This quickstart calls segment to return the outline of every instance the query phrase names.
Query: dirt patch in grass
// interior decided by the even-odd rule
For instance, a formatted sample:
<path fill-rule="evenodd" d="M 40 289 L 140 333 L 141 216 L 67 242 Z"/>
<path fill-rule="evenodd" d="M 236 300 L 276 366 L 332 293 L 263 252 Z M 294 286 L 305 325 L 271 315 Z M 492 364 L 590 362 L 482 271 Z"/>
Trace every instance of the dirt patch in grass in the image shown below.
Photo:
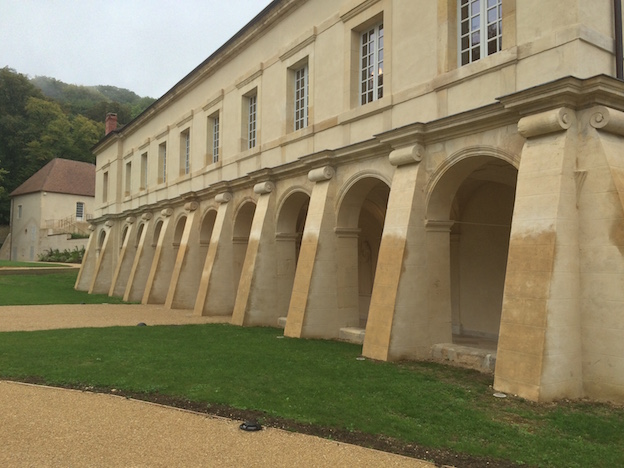
<path fill-rule="evenodd" d="M 288 419 L 272 416 L 260 411 L 238 409 L 233 407 L 192 401 L 182 398 L 156 393 L 140 393 L 110 388 L 90 387 L 67 385 L 70 389 L 115 395 L 158 404 L 205 414 L 213 415 L 239 421 L 256 421 L 265 426 L 351 444 L 432 462 L 441 467 L 482 468 L 482 467 L 513 468 L 523 466 L 506 460 L 477 457 L 444 449 L 424 447 L 416 444 L 411 444 L 401 440 L 380 435 L 370 434 L 355 430 L 351 431 L 303 423 Z M 46 381 L 37 378 L 21 379 L 21 381 L 34 384 L 49 385 Z"/>

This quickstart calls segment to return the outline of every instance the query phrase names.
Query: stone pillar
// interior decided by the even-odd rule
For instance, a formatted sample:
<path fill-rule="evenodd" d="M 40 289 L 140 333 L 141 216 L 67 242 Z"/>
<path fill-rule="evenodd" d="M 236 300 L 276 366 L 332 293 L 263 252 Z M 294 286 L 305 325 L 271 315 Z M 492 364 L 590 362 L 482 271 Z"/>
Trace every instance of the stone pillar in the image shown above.
<path fill-rule="evenodd" d="M 336 258 L 335 237 L 335 213 L 334 208 L 335 190 L 334 169 L 327 166 L 310 171 L 308 176 L 310 181 L 315 182 L 310 201 L 295 277 L 284 336 L 295 337 L 337 338 L 342 325 L 336 322 L 338 299 L 336 268 L 336 262 L 341 260 Z"/>
<path fill-rule="evenodd" d="M 195 315 L 230 315 L 233 309 L 237 285 L 232 283 L 232 232 L 233 224 L 232 213 L 233 209 L 231 201 L 232 197 L 231 193 L 225 192 L 218 195 L 215 199 L 220 204 L 218 210 L 202 274 L 194 310 Z"/>
<path fill-rule="evenodd" d="M 196 296 L 198 290 L 194 288 L 188 288 L 186 282 L 181 281 L 183 269 L 187 266 L 190 243 L 192 233 L 197 232 L 197 225 L 199 217 L 197 212 L 198 202 L 192 202 L 187 202 L 184 206 L 185 211 L 188 213 L 182 236 L 173 268 L 169 288 L 165 302 L 165 308 L 170 309 L 175 308 L 177 304 L 184 303 L 184 297 Z M 199 239 L 194 239 L 197 244 Z"/>
<path fill-rule="evenodd" d="M 253 326 L 276 326 L 279 313 L 277 306 L 277 283 L 275 237 L 275 197 L 272 193 L 275 189 L 273 182 L 258 183 L 254 188 L 254 192 L 259 195 L 251 229 L 241 276 L 239 284 L 231 323 L 236 325 Z"/>
<path fill-rule="evenodd" d="M 108 296 L 122 296 L 125 290 L 133 258 L 128 250 L 130 244 L 130 240 L 133 235 L 136 228 L 135 220 L 134 216 L 126 218 L 127 232 L 123 242 L 119 256 L 112 279 Z"/>
<path fill-rule="evenodd" d="M 581 361 L 582 357 L 581 326 L 579 307 L 579 267 L 578 218 L 575 177 L 577 158 L 577 130 L 574 111 L 564 108 L 522 118 L 518 124 L 518 131 L 526 140 L 522 153 L 518 177 L 505 284 L 494 386 L 497 390 L 518 395 L 531 400 L 546 401 L 561 398 L 578 398 L 583 394 Z"/>
<path fill-rule="evenodd" d="M 151 259 L 151 257 L 147 258 L 145 251 L 148 232 L 151 224 L 152 213 L 143 213 L 142 218 L 144 223 L 140 239 L 138 239 L 137 246 L 123 296 L 123 301 L 138 301 L 142 298 L 144 285 L 146 280 Z"/>
<path fill-rule="evenodd" d="M 81 266 L 75 284 L 74 289 L 82 291 L 88 291 L 90 284 L 90 280 L 94 273 L 96 261 L 96 243 L 94 231 L 96 226 L 90 224 L 89 229 L 91 233 L 86 246 Z"/>
<path fill-rule="evenodd" d="M 150 270 L 147 280 L 142 299 L 142 304 L 155 303 L 164 303 L 164 298 L 168 289 L 169 281 L 171 277 L 170 274 L 174 267 L 165 261 L 160 261 L 163 254 L 163 247 L 171 249 L 171 245 L 165 245 L 167 240 L 171 237 L 169 231 L 169 226 L 173 212 L 171 208 L 161 209 L 161 215 L 164 219 L 155 248 Z M 166 256 L 170 257 L 168 251 Z"/>
<path fill-rule="evenodd" d="M 583 136 L 576 173 L 577 197 L 580 214 L 580 233 L 581 311 L 583 339 L 583 374 L 584 396 L 594 399 L 624 403 L 624 324 L 622 320 L 624 307 L 624 160 L 624 112 L 602 106 L 597 106 L 583 112 L 579 119 L 583 124 Z"/>
<path fill-rule="evenodd" d="M 449 246 L 448 239 L 450 225 L 443 226 L 430 222 L 428 235 L 425 224 L 424 190 L 425 175 L 420 163 L 425 150 L 419 144 L 397 149 L 390 154 L 390 162 L 397 167 L 393 178 L 373 289 L 363 349 L 363 356 L 381 360 L 393 360 L 405 358 L 418 359 L 429 358 L 432 344 L 451 341 L 450 310 Z"/>
<path fill-rule="evenodd" d="M 113 252 L 113 243 L 111 239 L 114 231 L 113 229 L 114 225 L 110 220 L 104 223 L 102 229 L 105 233 L 104 242 L 100 246 L 98 237 L 95 239 L 96 245 L 96 255 L 97 259 L 95 265 L 94 273 L 91 279 L 91 283 L 88 290 L 89 294 L 104 294 L 108 293 L 110 287 L 112 276 Z"/>

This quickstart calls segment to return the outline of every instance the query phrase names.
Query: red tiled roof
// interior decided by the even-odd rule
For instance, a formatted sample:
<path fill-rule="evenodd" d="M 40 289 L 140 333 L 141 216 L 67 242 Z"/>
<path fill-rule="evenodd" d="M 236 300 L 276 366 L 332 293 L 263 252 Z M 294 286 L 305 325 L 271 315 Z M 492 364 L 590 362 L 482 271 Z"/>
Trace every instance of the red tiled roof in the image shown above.
<path fill-rule="evenodd" d="M 95 193 L 95 165 L 89 163 L 57 158 L 51 161 L 27 180 L 9 195 L 14 196 L 45 191 L 46 192 L 88 196 L 94 197 Z"/>

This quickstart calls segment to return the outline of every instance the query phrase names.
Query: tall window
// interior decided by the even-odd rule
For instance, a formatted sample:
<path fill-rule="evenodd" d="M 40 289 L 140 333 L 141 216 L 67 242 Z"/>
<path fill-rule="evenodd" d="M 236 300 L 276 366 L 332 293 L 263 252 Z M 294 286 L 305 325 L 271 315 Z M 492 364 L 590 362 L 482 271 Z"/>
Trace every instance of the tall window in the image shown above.
<path fill-rule="evenodd" d="M 294 130 L 298 130 L 307 127 L 308 123 L 308 66 L 307 64 L 302 67 L 294 71 Z"/>
<path fill-rule="evenodd" d="M 18 205 L 17 215 L 17 219 L 21 219 L 22 217 L 22 205 Z"/>
<path fill-rule="evenodd" d="M 187 129 L 180 133 L 180 174 L 189 174 L 190 172 L 191 161 L 190 158 L 190 129 Z"/>
<path fill-rule="evenodd" d="M 219 154 L 220 132 L 220 119 L 218 114 L 213 118 L 212 127 L 212 159 L 213 163 L 219 162 Z"/>
<path fill-rule="evenodd" d="M 383 22 L 368 29 L 361 34 L 360 47 L 361 56 L 360 99 L 361 105 L 366 104 L 383 97 L 383 77 L 384 55 L 384 31 Z"/>
<path fill-rule="evenodd" d="M 103 186 L 102 193 L 102 200 L 103 202 L 107 202 L 108 198 L 108 193 L 109 177 L 108 172 L 104 172 L 103 175 L 103 181 L 102 188 Z"/>
<path fill-rule="evenodd" d="M 247 138 L 248 143 L 247 148 L 250 149 L 256 147 L 257 127 L 257 94 L 255 93 L 247 97 L 248 101 Z"/>
<path fill-rule="evenodd" d="M 158 170 L 158 183 L 163 183 L 167 181 L 167 152 L 166 143 L 162 143 L 159 145 Z"/>
<path fill-rule="evenodd" d="M 147 178 L 148 180 L 147 173 L 148 153 L 146 152 L 141 155 L 141 168 L 140 166 L 141 174 L 140 189 L 145 189 L 147 186 Z"/>
<path fill-rule="evenodd" d="M 76 220 L 79 221 L 83 221 L 84 219 L 84 203 L 82 202 L 77 202 L 76 205 Z"/>
<path fill-rule="evenodd" d="M 131 162 L 127 162 L 125 168 L 125 196 L 127 196 L 131 194 L 131 184 L 132 166 Z"/>
<path fill-rule="evenodd" d="M 207 139 L 206 164 L 218 163 L 220 154 L 220 117 L 219 110 L 208 117 L 207 122 Z"/>
<path fill-rule="evenodd" d="M 460 55 L 459 60 L 461 66 L 478 60 L 483 57 L 499 52 L 502 48 L 502 0 L 459 0 L 458 4 L 459 12 L 458 16 L 460 23 L 459 45 Z"/>

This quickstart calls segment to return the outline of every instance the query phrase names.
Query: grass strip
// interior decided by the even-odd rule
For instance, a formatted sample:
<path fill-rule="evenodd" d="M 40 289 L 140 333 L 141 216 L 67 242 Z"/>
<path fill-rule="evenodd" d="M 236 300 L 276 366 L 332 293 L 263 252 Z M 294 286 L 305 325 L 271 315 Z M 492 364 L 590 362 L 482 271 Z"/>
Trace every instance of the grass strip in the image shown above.
<path fill-rule="evenodd" d="M 34 305 L 57 304 L 80 304 L 123 303 L 122 299 L 101 294 L 91 295 L 83 291 L 77 291 L 73 289 L 78 273 L 77 269 L 48 275 L 0 275 L 0 305 Z"/>
<path fill-rule="evenodd" d="M 338 342 L 281 338 L 281 330 L 266 328 L 245 328 L 226 325 L 124 327 L 0 333 L 0 378 L 19 380 L 38 378 L 51 385 L 114 388 L 122 391 L 166 395 L 204 403 L 260 411 L 267 415 L 342 430 L 376 434 L 423 446 L 535 466 L 554 467 L 617 467 L 624 458 L 624 409 L 600 404 L 581 403 L 537 404 L 512 397 L 501 399 L 492 397 L 491 377 L 476 372 L 429 363 L 383 363 L 357 359 L 362 347 Z"/>

